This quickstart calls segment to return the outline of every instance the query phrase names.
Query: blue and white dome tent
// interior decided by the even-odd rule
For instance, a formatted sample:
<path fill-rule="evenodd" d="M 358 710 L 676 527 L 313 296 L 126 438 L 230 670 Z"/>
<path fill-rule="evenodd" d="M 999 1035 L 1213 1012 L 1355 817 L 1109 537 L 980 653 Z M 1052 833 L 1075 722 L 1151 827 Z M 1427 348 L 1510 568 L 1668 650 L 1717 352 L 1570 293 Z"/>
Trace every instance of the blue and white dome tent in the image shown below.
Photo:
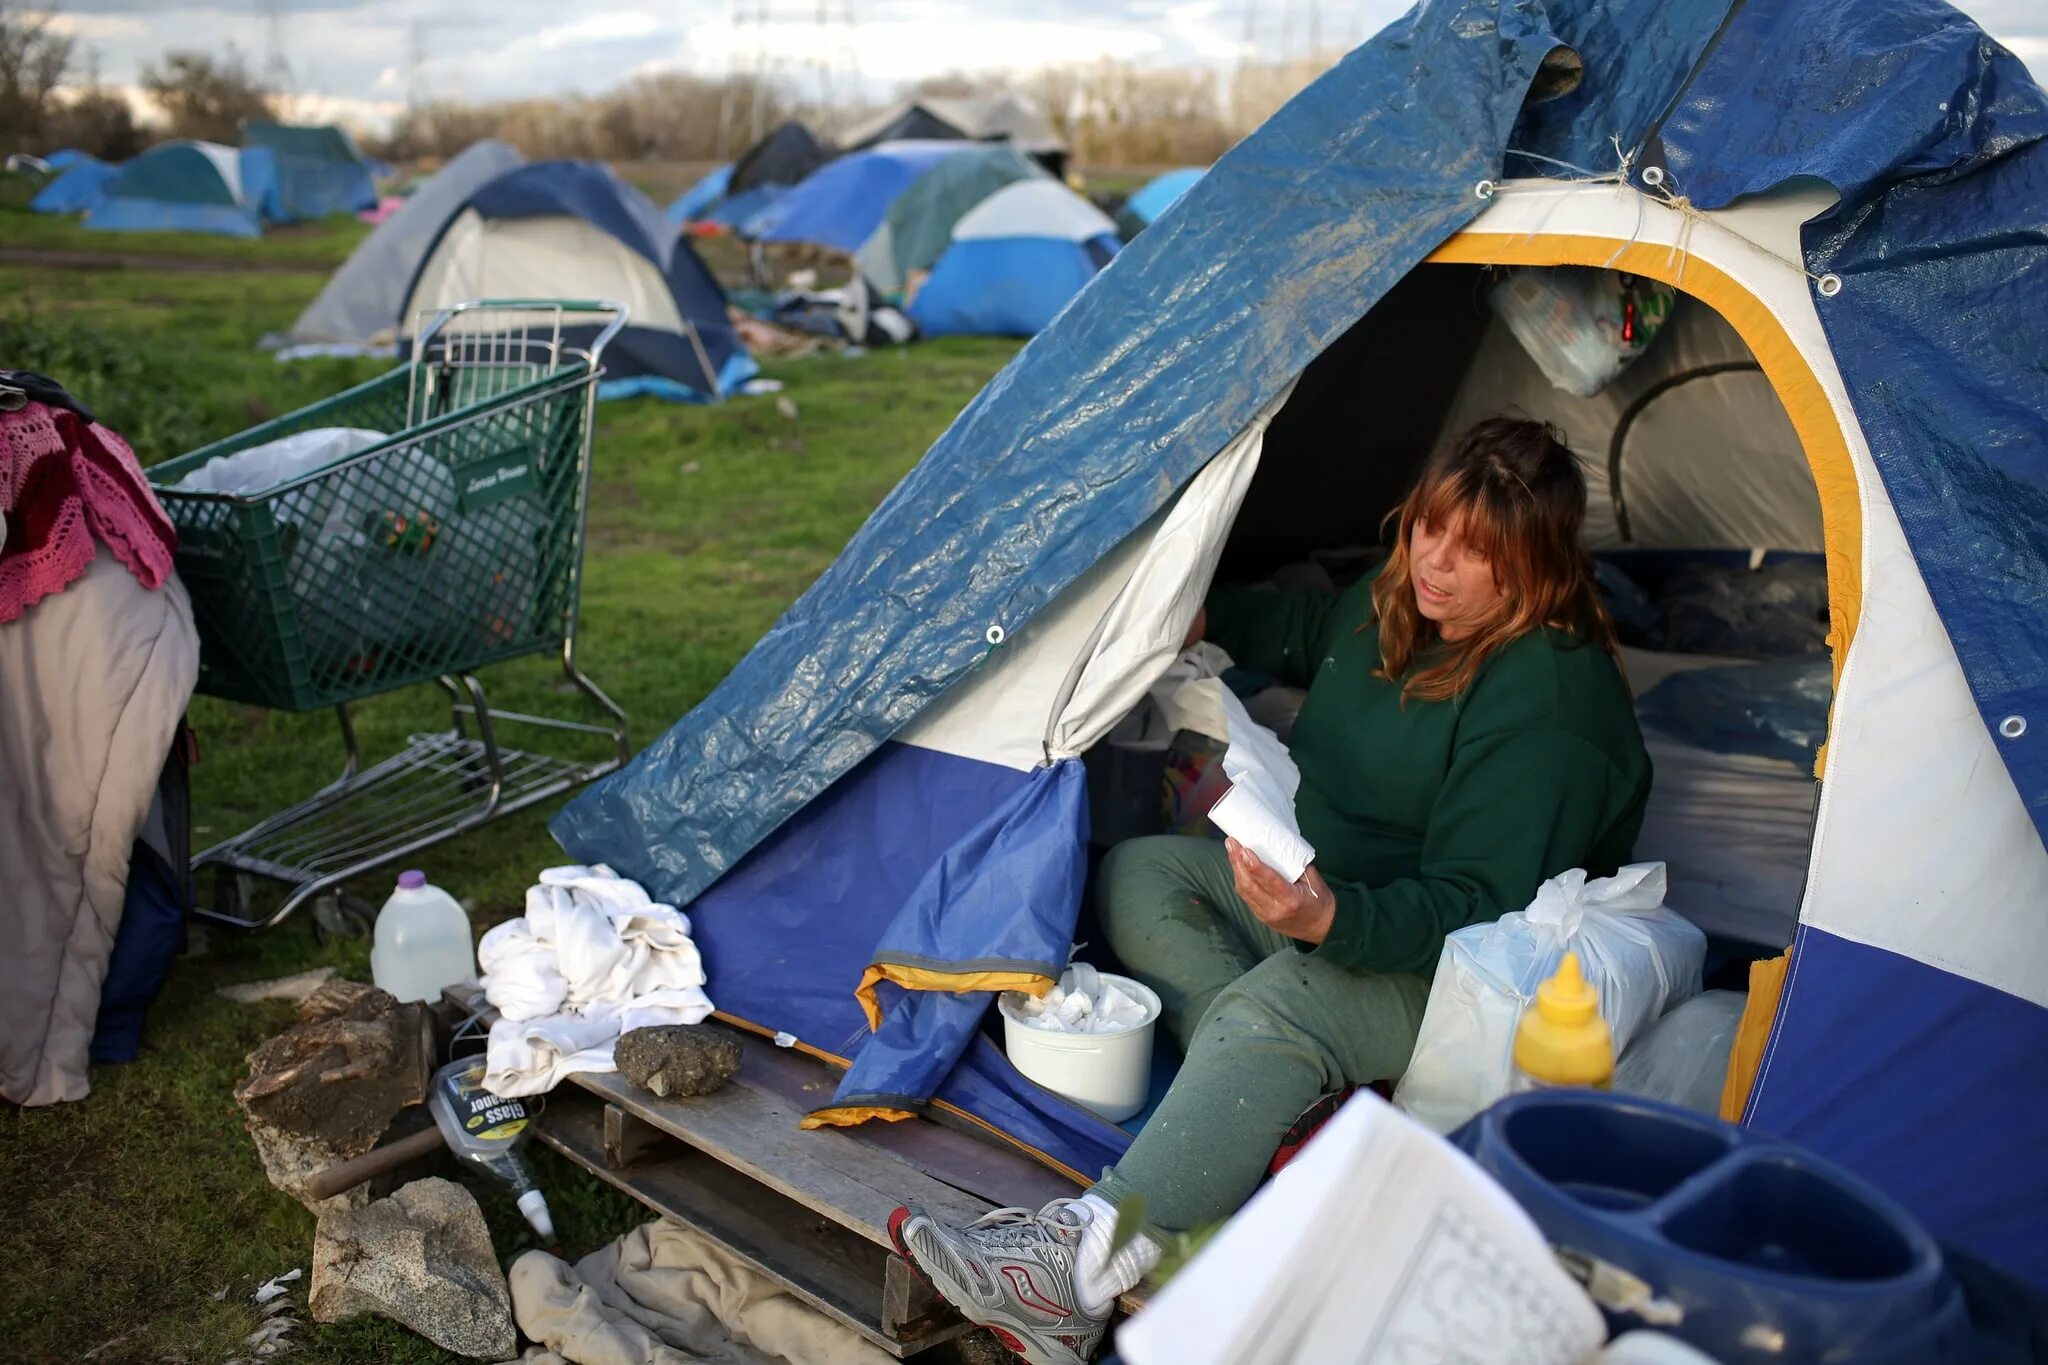
<path fill-rule="evenodd" d="M 1130 195 L 1119 214 L 1119 224 L 1126 238 L 1132 237 L 1155 221 L 1206 174 L 1206 167 L 1183 167 L 1160 174 Z"/>
<path fill-rule="evenodd" d="M 715 996 L 729 1016 L 847 1064 L 838 1093 L 806 1122 L 844 1124 L 948 1107 L 1087 1180 L 1123 1150 L 1124 1133 L 1022 1080 L 979 1028 L 997 989 L 1046 990 L 1068 959 L 1084 875 L 1089 812 L 1083 760 L 1173 659 L 1223 553 L 1245 534 L 1267 485 L 1297 490 L 1285 508 L 1368 522 L 1383 503 L 1345 480 L 1401 485 L 1487 371 L 1471 363 L 1486 330 L 1484 272 L 1538 265 L 1602 266 L 1670 284 L 1719 317 L 1766 379 L 1792 438 L 1779 455 L 1810 475 L 1826 569 L 1834 690 L 1803 893 L 1781 997 L 1751 994 L 1761 1068 L 1729 1077 L 1746 1122 L 1853 1168 L 1904 1203 L 1939 1236 L 2048 1288 L 2048 847 L 2048 101 L 2018 60 L 1935 0 L 1428 0 L 1344 59 L 1223 157 L 1168 215 L 1173 230 L 1144 232 L 974 399 L 829 568 L 710 696 L 625 769 L 570 801 L 551 827 L 575 859 L 605 862 L 690 911 Z M 1375 439 L 1341 448 L 1301 435 L 1369 422 Z M 1731 466 L 1702 459 L 1685 464 L 1710 492 Z M 1604 456 L 1598 431 L 1571 433 L 1586 457 Z"/>
<path fill-rule="evenodd" d="M 490 298 L 607 300 L 626 303 L 631 322 L 607 347 L 601 397 L 653 395 L 680 401 L 704 401 L 729 395 L 758 372 L 727 316 L 724 292 L 690 246 L 645 196 L 600 164 L 550 160 L 517 167 L 480 186 L 452 213 L 424 253 L 396 321 L 401 339 L 410 336 L 421 318 L 459 301 Z M 575 345 L 589 340 L 570 328 Z"/>
<path fill-rule="evenodd" d="M 248 237 L 260 236 L 265 223 L 283 220 L 278 198 L 274 155 L 266 148 L 237 149 L 197 140 L 161 143 L 128 162 L 106 184 L 98 201 L 87 212 L 85 226 L 99 230 L 189 231 Z"/>
<path fill-rule="evenodd" d="M 1015 182 L 989 196 L 955 223 L 950 241 L 913 301 L 908 313 L 926 335 L 968 334 L 1035 336 L 1114 258 L 1120 246 L 1113 222 L 1058 181 L 1044 178 Z"/>
<path fill-rule="evenodd" d="M 59 169 L 54 158 L 48 163 L 59 172 L 30 199 L 29 208 L 36 212 L 60 214 L 84 213 L 94 207 L 104 195 L 109 184 L 121 174 L 121 166 L 100 161 L 82 152 L 66 152 L 66 164 Z"/>

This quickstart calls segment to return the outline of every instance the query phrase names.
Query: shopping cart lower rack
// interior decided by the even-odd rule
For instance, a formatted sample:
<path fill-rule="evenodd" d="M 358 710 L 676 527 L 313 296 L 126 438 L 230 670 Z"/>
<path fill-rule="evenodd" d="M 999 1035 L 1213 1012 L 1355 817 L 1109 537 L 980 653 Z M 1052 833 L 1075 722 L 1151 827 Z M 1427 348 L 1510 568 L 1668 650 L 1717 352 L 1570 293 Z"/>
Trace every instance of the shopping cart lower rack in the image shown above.
<path fill-rule="evenodd" d="M 201 641 L 200 692 L 286 710 L 336 709 L 346 757 L 340 776 L 308 799 L 199 854 L 194 868 L 214 868 L 214 904 L 199 913 L 244 928 L 273 925 L 340 882 L 612 771 L 628 757 L 626 715 L 577 667 L 575 650 L 595 398 L 604 348 L 627 322 L 623 304 L 514 300 L 464 303 L 421 322 L 407 364 L 372 382 L 149 471 L 179 536 L 178 572 L 190 595 Z M 412 737 L 402 752 L 365 768 L 349 706 L 368 697 L 431 681 L 450 696 L 450 729 Z M 596 723 L 491 709 L 477 669 L 541 652 L 558 652 L 567 679 L 601 716 Z M 506 746 L 512 733 L 605 737 L 604 757 L 578 759 Z M 284 903 L 267 915 L 252 908 L 253 877 L 284 883 Z"/>

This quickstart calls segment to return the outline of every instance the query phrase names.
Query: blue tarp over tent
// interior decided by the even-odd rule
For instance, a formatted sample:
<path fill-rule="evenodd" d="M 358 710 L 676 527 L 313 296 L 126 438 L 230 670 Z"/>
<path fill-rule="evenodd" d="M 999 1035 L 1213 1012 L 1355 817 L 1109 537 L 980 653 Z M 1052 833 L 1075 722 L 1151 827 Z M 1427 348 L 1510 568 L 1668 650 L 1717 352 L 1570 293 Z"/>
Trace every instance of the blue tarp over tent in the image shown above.
<path fill-rule="evenodd" d="M 724 197 L 733 169 L 729 163 L 718 167 L 703 176 L 669 205 L 665 215 L 668 221 L 677 225 L 701 219 L 705 212 Z"/>
<path fill-rule="evenodd" d="M 1820 314 L 1851 403 L 1999 755 L 2037 829 L 2048 819 L 2048 251 L 2048 103 L 2018 61 L 1937 0 L 1521 0 L 1424 3 L 1343 60 L 1220 160 L 1175 208 L 1176 232 L 1142 234 L 971 403 L 825 572 L 709 697 L 627 767 L 570 802 L 551 827 L 575 858 L 607 863 L 691 911 L 721 1007 L 851 1063 L 833 1107 L 845 1114 L 947 1101 L 1086 1176 L 1115 1156 L 1121 1135 L 1021 1079 L 978 1031 L 990 995 L 872 985 L 879 1021 L 852 998 L 866 967 L 920 964 L 941 977 L 1059 969 L 1073 931 L 1072 870 L 1061 858 L 1088 819 L 1065 763 L 1024 774 L 891 739 L 1155 514 L 1334 340 L 1487 204 L 1478 182 L 1610 170 L 1628 148 L 1632 183 L 1657 170 L 1704 211 L 1800 176 L 1826 180 L 1841 198 L 1803 230 L 1807 268 L 1844 282 Z M 1750 1120 L 1873 1175 L 1941 1234 L 2048 1286 L 2048 1102 L 2030 1081 L 2048 1044 L 2047 1011 L 1920 963 L 1802 929 L 1793 982 Z M 1545 55 L 1563 45 L 1579 55 L 1584 79 L 1562 96 L 1524 104 Z M 1983 1060 L 1966 1095 L 1942 1076 L 1961 1049 Z"/>
<path fill-rule="evenodd" d="M 971 144 L 945 141 L 909 141 L 889 143 L 843 156 L 827 164 L 738 226 L 743 235 L 765 242 L 806 242 L 851 252 L 859 248 L 882 222 L 895 199 L 929 168 Z"/>
<path fill-rule="evenodd" d="M 72 153 L 66 168 L 39 191 L 30 202 L 30 208 L 37 212 L 66 214 L 87 212 L 100 200 L 108 184 L 120 174 L 120 167 L 102 162 L 81 153 Z"/>
<path fill-rule="evenodd" d="M 251 119 L 244 127 L 245 147 L 269 149 L 276 166 L 278 216 L 288 219 L 312 219 L 375 208 L 379 200 L 375 188 L 376 165 L 362 155 L 346 131 L 334 126 L 296 126 Z"/>

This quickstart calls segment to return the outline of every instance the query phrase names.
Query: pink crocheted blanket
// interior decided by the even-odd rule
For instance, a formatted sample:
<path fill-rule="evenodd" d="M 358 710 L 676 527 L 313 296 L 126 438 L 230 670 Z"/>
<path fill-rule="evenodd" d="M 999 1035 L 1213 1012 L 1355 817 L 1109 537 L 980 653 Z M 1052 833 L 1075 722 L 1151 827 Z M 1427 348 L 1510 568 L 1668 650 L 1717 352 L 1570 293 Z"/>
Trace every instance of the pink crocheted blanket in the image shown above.
<path fill-rule="evenodd" d="M 6 516 L 6 535 L 0 546 L 0 624 L 16 619 L 44 597 L 61 590 L 82 575 L 103 543 L 146 589 L 158 590 L 172 573 L 176 534 L 129 446 L 119 435 L 66 410 L 31 402 L 19 411 L 0 414 L 0 510 Z"/>

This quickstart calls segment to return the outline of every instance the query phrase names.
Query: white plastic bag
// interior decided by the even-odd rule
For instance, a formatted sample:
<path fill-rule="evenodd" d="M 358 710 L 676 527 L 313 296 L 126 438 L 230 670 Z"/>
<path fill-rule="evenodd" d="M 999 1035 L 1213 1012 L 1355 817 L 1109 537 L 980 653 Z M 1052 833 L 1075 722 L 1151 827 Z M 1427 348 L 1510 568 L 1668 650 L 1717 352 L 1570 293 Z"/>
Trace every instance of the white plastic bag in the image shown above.
<path fill-rule="evenodd" d="M 1542 267 L 1513 270 L 1489 295 L 1490 306 L 1553 386 L 1580 397 L 1595 396 L 1646 349 L 1671 309 L 1676 294 L 1669 286 L 1609 270 L 1579 267 Z"/>
<path fill-rule="evenodd" d="M 1440 958 L 1413 1058 L 1395 1093 L 1395 1102 L 1436 1132 L 1450 1131 L 1507 1093 L 1511 1079 L 1513 1040 L 1522 1011 L 1568 950 L 1577 951 L 1586 980 L 1598 990 L 1601 1013 L 1611 1029 L 1617 1054 L 1669 1008 L 1699 993 L 1705 952 L 1703 931 L 1664 905 L 1666 866 L 1660 862 L 1625 866 L 1612 878 L 1588 881 L 1585 871 L 1575 869 L 1543 883 L 1528 909 L 1451 933 Z"/>

